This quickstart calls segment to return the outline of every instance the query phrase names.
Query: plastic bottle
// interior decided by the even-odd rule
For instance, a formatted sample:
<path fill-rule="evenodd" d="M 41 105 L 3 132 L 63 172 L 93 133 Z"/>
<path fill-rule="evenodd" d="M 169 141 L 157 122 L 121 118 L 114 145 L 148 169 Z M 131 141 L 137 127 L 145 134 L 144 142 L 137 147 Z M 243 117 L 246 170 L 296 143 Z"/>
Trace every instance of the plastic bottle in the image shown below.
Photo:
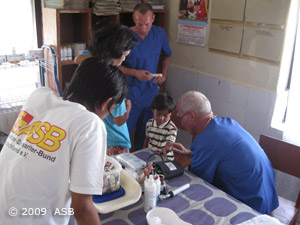
<path fill-rule="evenodd" d="M 166 195 L 168 191 L 167 188 L 166 183 L 164 177 L 164 175 L 159 175 L 160 180 L 161 184 L 161 187 L 160 192 L 164 195 Z"/>
<path fill-rule="evenodd" d="M 64 61 L 65 59 L 65 55 L 64 46 L 61 46 L 61 61 Z"/>
<path fill-rule="evenodd" d="M 12 55 L 16 55 L 16 48 L 14 47 L 12 47 Z"/>
<path fill-rule="evenodd" d="M 64 61 L 68 60 L 67 46 L 64 46 L 63 50 L 64 52 Z"/>
<path fill-rule="evenodd" d="M 156 174 L 155 176 L 154 174 L 154 179 L 156 186 L 156 202 L 158 199 L 159 194 L 160 196 L 161 186 L 161 182 L 159 177 L 160 176 Z"/>
<path fill-rule="evenodd" d="M 70 44 L 67 48 L 67 60 L 72 60 L 72 50 Z"/>
<path fill-rule="evenodd" d="M 148 179 L 145 180 L 144 185 L 144 210 L 146 213 L 152 209 L 156 207 L 156 186 L 155 182 L 153 178 L 153 175 L 150 175 Z"/>

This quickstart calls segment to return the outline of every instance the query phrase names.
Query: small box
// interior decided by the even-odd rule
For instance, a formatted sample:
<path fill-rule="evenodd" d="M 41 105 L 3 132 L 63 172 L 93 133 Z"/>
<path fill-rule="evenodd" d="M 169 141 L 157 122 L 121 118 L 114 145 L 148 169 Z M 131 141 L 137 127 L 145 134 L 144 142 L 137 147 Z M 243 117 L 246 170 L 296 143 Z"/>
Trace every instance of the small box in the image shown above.
<path fill-rule="evenodd" d="M 43 49 L 32 49 L 34 50 L 29 50 L 28 53 L 28 58 L 30 61 L 39 60 L 44 58 L 43 51 Z"/>
<path fill-rule="evenodd" d="M 82 51 L 86 50 L 86 43 L 73 43 L 72 48 L 73 46 L 73 51 L 74 57 L 76 57 L 81 54 Z"/>
<path fill-rule="evenodd" d="M 9 55 L 5 56 L 7 57 L 7 62 L 15 62 L 17 59 L 16 55 Z"/>
<path fill-rule="evenodd" d="M 109 156 L 106 156 L 106 164 L 104 169 L 103 182 L 102 195 L 105 194 L 113 192 L 119 190 L 120 186 L 120 172 L 122 168 L 119 162 L 113 158 Z"/>
<path fill-rule="evenodd" d="M 133 170 L 134 171 L 138 172 L 146 167 L 146 162 L 134 155 L 135 154 L 129 153 L 123 153 L 125 154 L 120 154 L 115 156 L 115 157 L 125 168 L 129 168 Z"/>
<path fill-rule="evenodd" d="M 23 53 L 21 54 L 8 55 L 6 56 L 7 58 L 7 62 L 16 63 L 21 62 L 19 61 L 25 60 L 25 54 Z"/>
<path fill-rule="evenodd" d="M 7 62 L 6 55 L 0 55 L 0 64 Z"/>

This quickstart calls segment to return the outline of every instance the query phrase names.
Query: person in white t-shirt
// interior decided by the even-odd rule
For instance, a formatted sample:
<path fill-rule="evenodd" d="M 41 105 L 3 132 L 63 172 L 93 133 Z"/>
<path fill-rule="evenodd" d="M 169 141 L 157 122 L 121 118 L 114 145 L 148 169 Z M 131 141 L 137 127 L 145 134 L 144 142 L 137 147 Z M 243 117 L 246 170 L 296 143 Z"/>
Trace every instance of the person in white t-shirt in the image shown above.
<path fill-rule="evenodd" d="M 43 87 L 34 91 L 24 105 L 9 135 L 0 155 L 0 224 L 7 225 L 25 224 L 38 225 L 44 224 L 67 225 L 69 221 L 70 215 L 74 215 L 78 225 L 86 224 L 90 225 L 101 224 L 92 200 L 92 194 L 102 194 L 103 173 L 106 155 L 106 129 L 102 120 L 114 109 L 115 105 L 122 102 L 127 92 L 127 85 L 123 74 L 117 67 L 110 65 L 95 58 L 89 58 L 80 64 L 64 94 L 64 99 L 60 98 L 51 89 Z"/>

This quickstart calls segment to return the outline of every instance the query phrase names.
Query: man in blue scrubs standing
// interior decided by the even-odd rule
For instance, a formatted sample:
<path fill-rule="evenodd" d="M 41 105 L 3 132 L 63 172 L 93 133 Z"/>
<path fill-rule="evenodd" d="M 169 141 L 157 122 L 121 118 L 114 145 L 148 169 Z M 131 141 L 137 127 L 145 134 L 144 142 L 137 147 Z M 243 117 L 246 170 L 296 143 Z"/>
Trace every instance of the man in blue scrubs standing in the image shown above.
<path fill-rule="evenodd" d="M 151 109 L 151 103 L 153 99 L 158 93 L 158 86 L 165 82 L 171 54 L 172 54 L 165 31 L 160 27 L 152 25 L 155 19 L 155 16 L 151 5 L 147 3 L 140 3 L 135 6 L 133 14 L 133 18 L 135 26 L 131 27 L 132 32 L 139 41 L 138 45 L 133 48 L 123 63 L 119 68 L 123 73 L 127 75 L 128 91 L 127 99 L 130 99 L 132 103 L 132 107 L 127 124 L 130 134 L 131 135 L 135 129 L 134 145 L 134 149 L 138 150 L 143 147 L 145 136 L 145 125 L 148 120 L 153 117 Z M 150 74 L 156 74 L 160 55 L 162 58 L 162 77 L 154 77 Z"/>
<path fill-rule="evenodd" d="M 178 102 L 177 109 L 177 117 L 183 128 L 195 137 L 190 149 L 185 148 L 181 143 L 171 143 L 161 151 L 165 154 L 169 151 L 188 156 L 192 158 L 191 169 L 193 173 L 256 210 L 261 213 L 268 214 L 278 207 L 278 196 L 275 184 L 274 171 L 269 160 L 263 150 L 252 136 L 234 120 L 229 118 L 218 118 L 214 117 L 209 100 L 201 92 L 191 91 L 181 96 Z"/>

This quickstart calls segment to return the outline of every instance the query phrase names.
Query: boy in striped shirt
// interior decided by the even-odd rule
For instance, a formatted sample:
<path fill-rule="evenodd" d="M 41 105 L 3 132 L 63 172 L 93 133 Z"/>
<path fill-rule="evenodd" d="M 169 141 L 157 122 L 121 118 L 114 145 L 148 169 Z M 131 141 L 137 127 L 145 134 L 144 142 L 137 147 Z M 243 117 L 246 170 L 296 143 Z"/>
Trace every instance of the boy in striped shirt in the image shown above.
<path fill-rule="evenodd" d="M 168 143 L 176 141 L 177 131 L 178 130 L 174 123 L 170 120 L 172 113 L 176 110 L 176 105 L 172 97 L 166 94 L 158 94 L 153 100 L 151 106 L 154 116 L 155 117 L 147 121 L 146 128 L 146 138 L 144 144 L 144 148 L 148 147 L 155 150 L 165 147 Z M 167 156 L 169 160 L 173 160 L 174 158 L 173 152 L 168 152 Z"/>

